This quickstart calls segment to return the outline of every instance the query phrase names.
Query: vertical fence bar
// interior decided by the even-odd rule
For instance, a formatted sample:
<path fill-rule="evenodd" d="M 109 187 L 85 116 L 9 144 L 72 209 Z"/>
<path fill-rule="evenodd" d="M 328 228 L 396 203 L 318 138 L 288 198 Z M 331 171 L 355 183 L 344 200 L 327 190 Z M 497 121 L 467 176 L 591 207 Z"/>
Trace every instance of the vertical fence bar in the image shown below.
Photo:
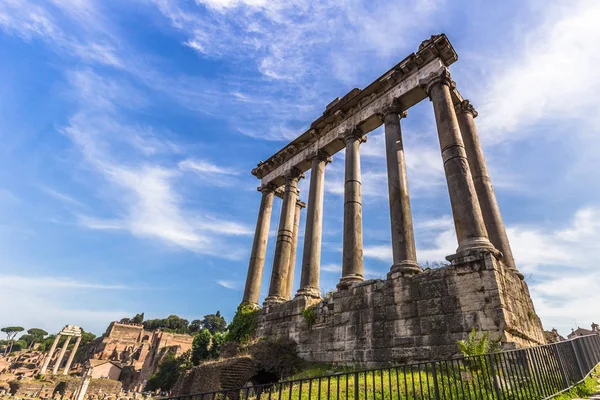
<path fill-rule="evenodd" d="M 571 343 L 576 360 L 576 361 L 580 375 L 578 381 L 584 378 L 584 371 L 582 366 L 581 359 L 579 354 L 578 347 L 575 343 L 575 340 L 572 340 Z"/>
<path fill-rule="evenodd" d="M 354 375 L 354 399 L 357 400 L 359 399 L 359 385 L 358 372 L 355 372 Z"/>
<path fill-rule="evenodd" d="M 436 362 L 432 363 L 432 375 L 434 387 L 434 392 L 435 398 L 436 400 L 440 400 L 440 396 L 438 384 L 436 366 Z"/>
<path fill-rule="evenodd" d="M 497 381 L 496 372 L 496 368 L 493 354 L 488 354 L 491 378 L 492 380 L 495 393 L 498 400 L 502 400 L 501 390 Z"/>
<path fill-rule="evenodd" d="M 564 362 L 558 346 L 553 346 L 554 349 L 557 357 L 560 370 L 564 383 L 564 389 L 568 388 L 570 385 L 570 383 L 567 377 L 565 370 Z"/>

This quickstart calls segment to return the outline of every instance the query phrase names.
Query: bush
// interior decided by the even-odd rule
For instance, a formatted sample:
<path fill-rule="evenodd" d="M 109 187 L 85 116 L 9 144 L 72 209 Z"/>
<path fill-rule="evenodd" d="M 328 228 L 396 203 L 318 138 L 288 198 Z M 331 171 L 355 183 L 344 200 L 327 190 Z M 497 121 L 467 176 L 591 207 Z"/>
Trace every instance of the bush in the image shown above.
<path fill-rule="evenodd" d="M 191 360 L 193 365 L 198 365 L 200 362 L 208 359 L 210 355 L 209 348 L 211 341 L 211 335 L 208 329 L 203 329 L 195 335 L 193 340 L 192 347 L 192 353 Z"/>
<path fill-rule="evenodd" d="M 256 362 L 260 365 L 262 370 L 277 376 L 280 379 L 288 377 L 299 371 L 304 366 L 304 362 L 297 354 L 295 341 L 287 339 L 275 340 L 277 341 L 269 340 L 260 341 L 252 346 L 251 352 Z"/>
<path fill-rule="evenodd" d="M 234 317 L 228 329 L 228 332 L 225 338 L 225 341 L 230 342 L 244 343 L 248 342 L 254 333 L 258 320 L 258 314 L 260 310 L 251 305 L 243 304 L 238 307 L 238 308 Z"/>

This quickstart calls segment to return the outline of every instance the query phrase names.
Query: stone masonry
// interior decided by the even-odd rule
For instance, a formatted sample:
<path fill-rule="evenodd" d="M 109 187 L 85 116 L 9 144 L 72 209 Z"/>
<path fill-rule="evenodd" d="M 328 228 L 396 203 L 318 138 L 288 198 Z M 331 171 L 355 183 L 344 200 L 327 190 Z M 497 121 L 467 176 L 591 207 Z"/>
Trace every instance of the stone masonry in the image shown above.
<path fill-rule="evenodd" d="M 446 358 L 457 354 L 456 341 L 464 338 L 474 328 L 501 339 L 505 347 L 520 347 L 544 343 L 543 331 L 521 273 L 517 270 L 480 144 L 474 119 L 478 115 L 471 103 L 460 95 L 448 69 L 458 58 L 447 37 L 441 34 L 424 41 L 419 49 L 362 90 L 357 88 L 330 103 L 308 130 L 251 172 L 261 181 L 262 198 L 242 304 L 258 306 L 273 201 L 276 196 L 283 199 L 268 296 L 260 313 L 257 337 L 287 337 L 297 342 L 299 354 L 309 361 L 371 366 L 397 362 Z M 423 271 L 417 262 L 401 128 L 401 122 L 410 107 L 428 98 L 433 108 L 458 245 L 455 253 L 446 257 L 451 264 L 443 268 Z M 370 131 L 382 125 L 385 133 L 392 247 L 391 267 L 386 280 L 364 281 L 360 147 Z M 342 274 L 336 292 L 326 299 L 321 298 L 319 284 L 324 188 L 324 175 L 331 156 L 343 149 L 345 153 L 344 219 L 342 251 Z M 295 296 L 291 298 L 300 211 L 298 182 L 310 168 L 311 173 L 300 287 Z M 316 319 L 306 318 L 302 311 L 310 307 L 316 311 Z"/>

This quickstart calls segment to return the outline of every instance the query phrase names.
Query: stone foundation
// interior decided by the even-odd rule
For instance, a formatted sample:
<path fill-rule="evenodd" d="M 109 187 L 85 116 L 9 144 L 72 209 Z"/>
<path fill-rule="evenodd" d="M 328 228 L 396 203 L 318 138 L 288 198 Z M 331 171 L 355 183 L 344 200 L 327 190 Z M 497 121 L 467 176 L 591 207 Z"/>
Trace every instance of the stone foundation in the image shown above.
<path fill-rule="evenodd" d="M 335 292 L 328 298 L 321 301 L 299 296 L 292 301 L 265 307 L 260 313 L 256 337 L 288 338 L 296 342 L 299 356 L 307 361 L 368 367 L 427 360 L 447 359 L 457 355 L 456 341 L 464 339 L 472 329 L 490 333 L 491 339 L 500 338 L 504 348 L 532 346 L 545 343 L 541 323 L 535 312 L 526 283 L 512 270 L 508 270 L 493 252 L 482 251 L 454 260 L 450 266 L 426 271 L 420 274 L 390 277 L 386 280 L 371 280 L 356 284 L 349 289 Z M 301 312 L 312 304 L 316 310 L 316 319 L 310 322 Z"/>

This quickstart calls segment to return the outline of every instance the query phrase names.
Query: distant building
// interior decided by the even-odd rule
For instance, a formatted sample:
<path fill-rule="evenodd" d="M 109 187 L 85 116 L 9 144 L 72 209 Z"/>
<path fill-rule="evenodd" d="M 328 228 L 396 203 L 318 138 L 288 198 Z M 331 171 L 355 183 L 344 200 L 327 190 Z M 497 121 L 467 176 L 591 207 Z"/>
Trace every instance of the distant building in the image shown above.
<path fill-rule="evenodd" d="M 567 336 L 568 340 L 576 337 L 585 336 L 589 335 L 596 334 L 600 335 L 599 326 L 598 324 L 592 323 L 591 326 L 592 330 L 589 330 L 579 327 L 576 329 L 572 330 L 572 332 Z"/>
<path fill-rule="evenodd" d="M 121 364 L 113 361 L 105 360 L 90 360 L 90 365 L 92 368 L 91 377 L 94 379 L 106 379 L 119 380 L 121 373 L 122 368 Z"/>

